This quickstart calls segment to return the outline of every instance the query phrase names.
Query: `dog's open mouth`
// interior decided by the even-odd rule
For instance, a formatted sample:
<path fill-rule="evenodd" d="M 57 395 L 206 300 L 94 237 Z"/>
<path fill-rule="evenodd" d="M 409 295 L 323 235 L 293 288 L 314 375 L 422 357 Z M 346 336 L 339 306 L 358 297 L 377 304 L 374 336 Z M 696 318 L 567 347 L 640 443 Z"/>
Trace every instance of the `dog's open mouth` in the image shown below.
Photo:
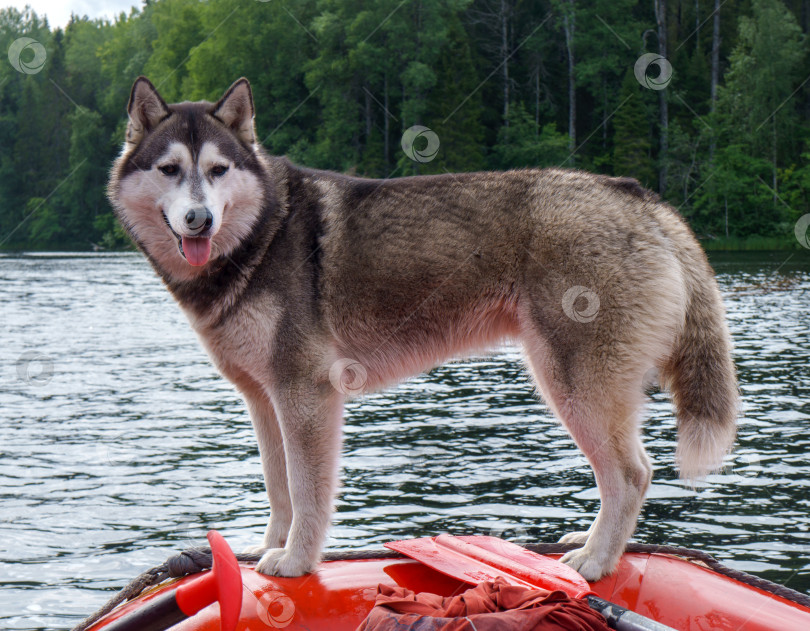
<path fill-rule="evenodd" d="M 193 266 L 201 266 L 206 264 L 210 258 L 211 250 L 211 238 L 202 236 L 181 236 L 173 229 L 165 213 L 162 213 L 165 222 L 177 240 L 179 250 L 182 256 Z"/>

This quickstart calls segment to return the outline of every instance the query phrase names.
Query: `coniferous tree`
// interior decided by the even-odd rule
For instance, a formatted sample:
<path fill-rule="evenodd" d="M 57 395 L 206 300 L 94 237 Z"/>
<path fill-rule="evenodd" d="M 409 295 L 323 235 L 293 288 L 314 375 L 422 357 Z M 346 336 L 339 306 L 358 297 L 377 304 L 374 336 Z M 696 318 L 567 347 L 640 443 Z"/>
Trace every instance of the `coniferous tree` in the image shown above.
<path fill-rule="evenodd" d="M 614 135 L 613 144 L 614 148 L 613 167 L 613 174 L 637 178 L 644 186 L 654 186 L 656 174 L 651 155 L 650 126 L 649 119 L 641 97 L 641 87 L 635 78 L 632 69 L 628 69 L 623 80 L 620 93 L 622 105 L 614 116 Z"/>

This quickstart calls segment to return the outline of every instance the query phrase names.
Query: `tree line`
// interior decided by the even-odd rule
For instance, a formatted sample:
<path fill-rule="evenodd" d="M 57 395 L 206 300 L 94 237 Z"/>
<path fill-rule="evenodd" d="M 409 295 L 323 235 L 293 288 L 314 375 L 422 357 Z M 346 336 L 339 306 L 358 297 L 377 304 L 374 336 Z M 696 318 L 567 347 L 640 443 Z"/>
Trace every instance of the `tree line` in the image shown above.
<path fill-rule="evenodd" d="M 562 166 L 637 178 L 678 208 L 709 247 L 797 244 L 793 226 L 810 211 L 810 68 L 806 33 L 810 24 L 810 0 L 593 0 L 236 0 L 150 0 L 111 21 L 74 16 L 66 28 L 53 28 L 32 10 L 0 9 L 0 42 L 9 62 L 0 64 L 0 249 L 117 248 L 128 245 L 103 194 L 108 171 L 123 142 L 126 101 L 136 76 L 148 75 L 167 101 L 217 99 L 236 77 L 249 77 L 255 94 L 257 134 L 268 151 L 305 165 L 374 177 L 522 167 Z"/>

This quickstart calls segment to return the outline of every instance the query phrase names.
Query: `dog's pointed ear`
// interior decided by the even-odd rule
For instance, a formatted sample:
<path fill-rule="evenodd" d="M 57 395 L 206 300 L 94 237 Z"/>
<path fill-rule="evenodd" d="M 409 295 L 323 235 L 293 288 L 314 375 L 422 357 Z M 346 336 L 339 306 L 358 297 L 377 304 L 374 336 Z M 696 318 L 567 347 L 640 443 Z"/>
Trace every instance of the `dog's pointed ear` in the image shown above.
<path fill-rule="evenodd" d="M 169 108 L 150 81 L 146 77 L 140 76 L 133 84 L 127 109 L 129 117 L 126 135 L 126 142 L 133 144 L 138 144 L 145 134 L 153 129 L 165 118 L 170 114 Z"/>
<path fill-rule="evenodd" d="M 219 101 L 212 107 L 211 114 L 219 120 L 234 133 L 244 143 L 248 145 L 255 143 L 254 114 L 254 107 L 251 88 L 247 79 L 243 77 L 232 84 Z"/>

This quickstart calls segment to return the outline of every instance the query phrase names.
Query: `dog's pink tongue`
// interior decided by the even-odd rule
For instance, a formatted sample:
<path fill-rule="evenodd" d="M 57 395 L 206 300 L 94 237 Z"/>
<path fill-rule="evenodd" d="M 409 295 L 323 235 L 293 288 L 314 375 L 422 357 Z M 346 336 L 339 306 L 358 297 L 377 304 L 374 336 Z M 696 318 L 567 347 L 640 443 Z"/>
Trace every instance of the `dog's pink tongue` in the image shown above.
<path fill-rule="evenodd" d="M 207 263 L 211 252 L 211 242 L 210 238 L 200 237 L 184 237 L 182 239 L 182 244 L 183 252 L 188 262 L 194 266 L 201 266 Z"/>

